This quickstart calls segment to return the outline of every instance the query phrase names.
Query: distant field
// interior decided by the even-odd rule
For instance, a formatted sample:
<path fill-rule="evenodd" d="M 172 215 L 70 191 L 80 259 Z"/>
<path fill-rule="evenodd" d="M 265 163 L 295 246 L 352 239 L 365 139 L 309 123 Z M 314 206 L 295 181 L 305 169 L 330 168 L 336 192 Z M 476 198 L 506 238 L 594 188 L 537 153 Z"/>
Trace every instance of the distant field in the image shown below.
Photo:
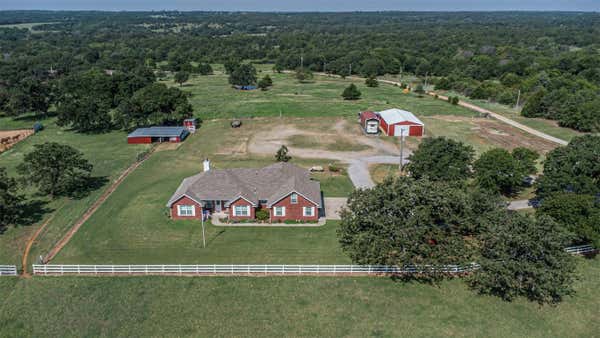
<path fill-rule="evenodd" d="M 115 132 L 93 135 L 86 135 L 72 132 L 56 126 L 54 119 L 46 119 L 41 122 L 46 126 L 43 131 L 31 136 L 0 155 L 0 167 L 7 168 L 9 176 L 17 177 L 16 168 L 22 161 L 25 155 L 33 149 L 33 145 L 50 141 L 70 145 L 83 152 L 85 156 L 94 166 L 93 176 L 106 177 L 110 180 L 114 179 L 128 166 L 135 161 L 137 154 L 148 147 L 144 145 L 126 146 L 125 132 Z M 103 189 L 96 190 L 86 197 L 78 200 L 63 198 L 52 201 L 45 197 L 31 196 L 36 191 L 30 187 L 25 187 L 22 192 L 41 202 L 47 210 L 40 221 L 32 225 L 13 227 L 9 227 L 7 231 L 0 235 L 0 264 L 15 264 L 20 265 L 20 258 L 25 246 L 26 241 L 44 220 L 54 214 L 52 221 L 34 246 L 29 260 L 33 262 L 38 255 L 45 254 L 64 233 L 77 218 L 81 216 L 84 212 L 101 193 Z M 6 118 L 0 118 L 0 126 L 7 126 L 22 128 L 32 124 L 32 121 L 16 121 Z"/>
<path fill-rule="evenodd" d="M 340 116 L 355 117 L 359 111 L 371 109 L 376 110 L 398 107 L 414 112 L 417 116 L 444 114 L 467 116 L 474 116 L 474 113 L 464 108 L 451 105 L 428 97 L 420 98 L 412 94 L 403 94 L 400 88 L 383 84 L 377 88 L 366 87 L 362 81 L 323 77 L 317 76 L 312 83 L 301 84 L 290 74 L 278 74 L 268 70 L 272 66 L 266 65 L 259 65 L 259 78 L 267 74 L 272 77 L 274 85 L 272 89 L 265 91 L 256 90 L 252 91 L 240 91 L 231 88 L 227 81 L 227 75 L 219 74 L 208 76 L 193 76 L 190 81 L 181 88 L 192 93 L 191 101 L 196 109 L 196 115 L 204 119 L 219 118 L 232 118 L 268 116 L 301 117 Z M 342 100 L 341 93 L 350 83 L 355 83 L 362 93 L 362 99 L 355 101 Z"/>
<path fill-rule="evenodd" d="M 11 24 L 6 24 L 0 25 L 0 29 L 3 28 L 12 28 L 27 29 L 31 31 L 33 31 L 33 27 L 42 25 L 47 24 L 51 24 L 55 22 L 37 22 L 35 23 L 31 23 Z"/>
<path fill-rule="evenodd" d="M 385 277 L 195 277 L 35 277 L 27 279 L 0 278 L 0 324 L 2 336 L 69 337 L 98 337 L 179 336 L 210 337 L 225 336 L 248 337 L 338 337 L 342 336 L 363 337 L 448 337 L 596 337 L 600 331 L 598 318 L 600 278 L 600 259 L 590 260 L 578 259 L 581 277 L 575 284 L 576 294 L 557 306 L 540 306 L 520 299 L 512 302 L 505 302 L 493 297 L 475 295 L 459 280 L 444 281 L 437 285 L 395 282 Z"/>

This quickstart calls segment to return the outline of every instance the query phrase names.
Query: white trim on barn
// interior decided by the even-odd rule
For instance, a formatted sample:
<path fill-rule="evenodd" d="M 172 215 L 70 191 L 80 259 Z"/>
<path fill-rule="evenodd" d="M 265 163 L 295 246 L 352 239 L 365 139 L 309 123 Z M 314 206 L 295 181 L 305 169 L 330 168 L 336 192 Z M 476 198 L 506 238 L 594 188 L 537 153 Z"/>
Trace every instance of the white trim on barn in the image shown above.
<path fill-rule="evenodd" d="M 416 117 L 413 113 L 403 110 L 395 108 L 390 109 L 386 110 L 376 113 L 383 119 L 384 119 L 388 126 L 394 124 L 407 121 L 416 124 L 420 125 L 424 125 L 424 123 Z"/>

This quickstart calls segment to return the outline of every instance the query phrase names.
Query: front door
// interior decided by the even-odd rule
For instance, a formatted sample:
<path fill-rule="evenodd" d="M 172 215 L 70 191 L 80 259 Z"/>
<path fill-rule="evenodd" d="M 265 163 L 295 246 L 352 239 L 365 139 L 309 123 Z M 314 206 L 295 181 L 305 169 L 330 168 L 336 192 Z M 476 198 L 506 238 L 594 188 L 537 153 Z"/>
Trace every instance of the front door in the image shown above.
<path fill-rule="evenodd" d="M 222 205 L 220 200 L 216 201 L 215 202 L 215 212 L 221 212 L 222 210 Z"/>

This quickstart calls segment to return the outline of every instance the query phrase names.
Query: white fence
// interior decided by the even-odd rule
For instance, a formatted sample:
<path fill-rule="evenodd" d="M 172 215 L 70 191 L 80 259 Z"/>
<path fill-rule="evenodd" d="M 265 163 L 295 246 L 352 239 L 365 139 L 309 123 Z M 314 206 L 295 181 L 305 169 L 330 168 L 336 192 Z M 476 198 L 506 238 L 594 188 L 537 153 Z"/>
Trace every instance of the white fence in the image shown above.
<path fill-rule="evenodd" d="M 17 267 L 14 265 L 0 265 L 0 276 L 17 276 Z"/>
<path fill-rule="evenodd" d="M 33 273 L 37 275 L 63 275 L 67 274 L 102 275 L 111 275 L 115 274 L 132 275 L 238 275 L 246 274 L 285 275 L 312 275 L 316 274 L 331 275 L 353 275 L 376 274 L 403 274 L 428 272 L 435 271 L 446 274 L 460 274 L 470 272 L 479 267 L 475 264 L 465 266 L 449 265 L 436 268 L 429 266 L 411 266 L 401 267 L 374 265 L 247 265 L 51 265 L 53 264 L 43 265 L 33 264 Z"/>
<path fill-rule="evenodd" d="M 564 249 L 569 253 L 574 254 L 590 254 L 596 252 L 596 249 L 591 245 L 581 245 L 579 246 L 568 247 Z"/>

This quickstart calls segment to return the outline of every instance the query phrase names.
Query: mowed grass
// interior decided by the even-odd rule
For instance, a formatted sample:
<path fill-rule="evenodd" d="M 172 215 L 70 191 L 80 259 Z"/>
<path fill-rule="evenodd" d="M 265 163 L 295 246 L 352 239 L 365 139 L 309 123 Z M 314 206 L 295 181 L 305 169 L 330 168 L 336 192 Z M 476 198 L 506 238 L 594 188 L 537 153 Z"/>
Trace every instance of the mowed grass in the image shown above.
<path fill-rule="evenodd" d="M 235 144 L 256 126 L 260 126 L 261 121 L 248 121 L 241 129 L 231 129 L 226 121 L 209 121 L 177 148 L 173 150 L 158 151 L 127 178 L 106 202 L 83 226 L 56 258 L 55 263 L 163 263 L 167 264 L 192 263 L 235 263 L 259 264 L 266 263 L 307 264 L 348 263 L 349 261 L 338 246 L 336 233 L 337 223 L 329 221 L 324 227 L 307 227 L 303 228 L 275 227 L 252 228 L 248 227 L 217 227 L 206 224 L 207 248 L 202 248 L 202 228 L 198 221 L 171 220 L 168 216 L 168 209 L 165 205 L 182 180 L 202 170 L 202 160 L 207 157 L 211 159 L 213 168 L 258 167 L 274 163 L 274 157 L 259 157 L 248 153 L 233 155 L 226 149 Z M 332 178 L 325 177 L 318 178 L 324 180 L 323 189 L 325 196 L 342 194 L 342 189 L 349 189 L 348 177 Z M 293 158 L 292 162 L 302 166 L 326 165 L 328 161 Z M 333 180 L 344 187 L 335 186 L 327 180 Z"/>
<path fill-rule="evenodd" d="M 314 82 L 304 83 L 299 83 L 292 74 L 279 74 L 265 69 L 258 73 L 259 78 L 268 74 L 273 80 L 274 86 L 268 91 L 255 90 L 251 91 L 241 91 L 231 88 L 226 74 L 217 74 L 209 76 L 193 76 L 188 83 L 180 88 L 192 94 L 191 101 L 196 109 L 196 115 L 204 119 L 219 118 L 235 118 L 264 116 L 278 116 L 313 117 L 336 116 L 356 117 L 357 113 L 363 110 L 381 110 L 396 107 L 411 111 L 418 116 L 445 114 L 467 116 L 474 116 L 473 112 L 465 108 L 454 106 L 430 97 L 419 98 L 412 94 L 403 94 L 399 87 L 383 84 L 379 87 L 373 88 L 366 87 L 362 81 L 358 80 L 345 79 L 316 76 Z M 342 100 L 341 93 L 351 83 L 355 83 L 362 93 L 362 99 L 354 101 Z M 172 81 L 166 81 L 172 85 Z"/>
<path fill-rule="evenodd" d="M 34 149 L 34 145 L 49 142 L 55 142 L 69 145 L 83 152 L 85 157 L 95 166 L 91 176 L 98 177 L 105 177 L 108 182 L 101 188 L 80 199 L 60 198 L 53 201 L 44 196 L 37 196 L 35 187 L 28 185 L 20 187 L 20 192 L 30 199 L 39 201 L 45 211 L 37 222 L 33 224 L 22 224 L 15 227 L 9 227 L 6 232 L 0 234 L 0 264 L 13 264 L 20 265 L 25 246 L 27 240 L 44 221 L 52 217 L 51 221 L 33 246 L 30 256 L 30 262 L 34 262 L 39 255 L 45 255 L 48 251 L 97 198 L 109 183 L 118 177 L 125 168 L 135 161 L 138 154 L 149 147 L 144 145 L 126 145 L 126 132 L 113 132 L 104 134 L 88 135 L 76 133 L 56 126 L 54 119 L 45 119 L 41 121 L 46 128 L 42 131 L 17 144 L 9 150 L 0 155 L 0 167 L 5 167 L 10 177 L 18 177 L 16 167 L 22 162 L 25 155 Z M 28 121 L 16 121 L 6 118 L 0 118 L 0 126 L 8 125 L 22 128 L 34 122 Z"/>
<path fill-rule="evenodd" d="M 255 337 L 309 336 L 314 337 L 365 336 L 396 337 L 402 336 L 421 337 L 596 337 L 600 331 L 598 318 L 600 278 L 600 260 L 578 259 L 581 278 L 575 284 L 576 294 L 557 306 L 541 306 L 520 299 L 508 303 L 495 297 L 475 295 L 460 279 L 445 281 L 437 285 L 396 282 L 386 277 L 102 277 L 36 277 L 18 280 L 0 280 L 0 289 L 5 297 L 0 305 L 0 324 L 3 336 L 72 337 L 145 337 L 149 336 L 206 337 L 224 336 Z"/>
<path fill-rule="evenodd" d="M 354 186 L 344 170 L 343 169 L 343 173 L 337 174 L 327 172 L 323 173 L 312 173 L 313 178 L 319 181 L 321 185 L 321 189 L 325 197 L 348 197 L 350 193 L 354 190 Z"/>
<path fill-rule="evenodd" d="M 372 179 L 375 183 L 379 183 L 383 182 L 386 178 L 391 177 L 400 177 L 400 172 L 399 165 L 387 164 L 374 164 L 369 167 L 369 171 Z"/>

